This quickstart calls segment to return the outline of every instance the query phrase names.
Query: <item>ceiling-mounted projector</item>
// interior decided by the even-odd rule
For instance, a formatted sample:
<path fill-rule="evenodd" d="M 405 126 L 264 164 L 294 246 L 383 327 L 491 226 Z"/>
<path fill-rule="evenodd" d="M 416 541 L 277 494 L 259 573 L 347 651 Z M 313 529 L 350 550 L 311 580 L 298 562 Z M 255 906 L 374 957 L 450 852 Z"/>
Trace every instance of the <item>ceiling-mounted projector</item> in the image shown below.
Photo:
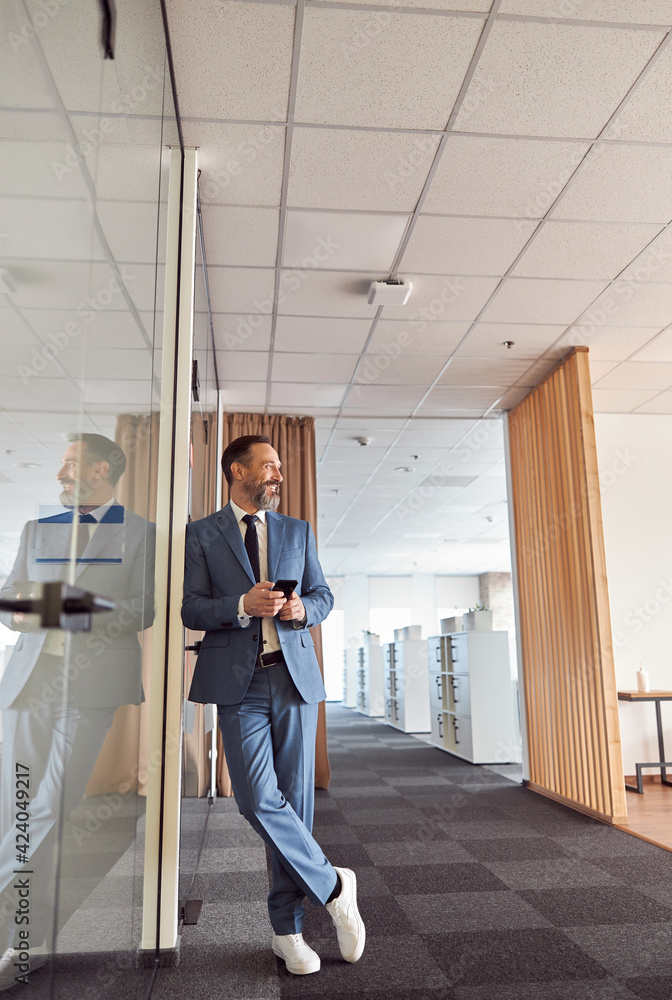
<path fill-rule="evenodd" d="M 388 280 L 375 281 L 370 284 L 368 295 L 368 303 L 378 306 L 391 305 L 403 305 L 407 302 L 412 290 L 412 282 L 396 278 L 386 279 Z"/>

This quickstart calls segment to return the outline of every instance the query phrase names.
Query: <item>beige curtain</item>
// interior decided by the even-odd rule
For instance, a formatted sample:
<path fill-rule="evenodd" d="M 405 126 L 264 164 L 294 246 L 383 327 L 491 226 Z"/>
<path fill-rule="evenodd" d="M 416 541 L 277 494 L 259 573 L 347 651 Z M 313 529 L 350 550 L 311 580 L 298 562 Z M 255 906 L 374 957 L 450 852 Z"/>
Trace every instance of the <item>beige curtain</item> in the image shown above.
<path fill-rule="evenodd" d="M 138 790 L 140 794 L 145 794 L 152 644 L 152 628 L 139 634 L 143 652 L 143 684 L 146 701 L 140 706 L 125 705 L 118 708 L 88 783 L 86 794 L 91 795 L 120 791 Z M 155 521 L 158 474 L 158 438 L 160 419 L 158 413 L 150 416 L 122 415 L 118 417 L 115 439 L 126 454 L 127 467 L 115 490 L 116 499 L 130 510 L 151 521 Z"/>
<path fill-rule="evenodd" d="M 283 486 L 281 490 L 280 513 L 309 521 L 316 533 L 317 524 L 316 471 L 314 417 L 292 417 L 281 415 L 228 413 L 223 416 L 222 449 L 239 436 L 251 434 L 267 435 L 282 461 Z M 330 770 L 327 749 L 326 724 L 324 702 L 319 705 L 318 728 L 316 742 L 316 787 L 326 789 L 330 785 Z M 320 668 L 323 673 L 321 627 L 317 626 L 311 631 Z M 221 753 L 223 788 L 228 780 L 223 753 Z M 228 488 L 225 482 L 223 488 L 223 505 L 229 501 Z"/>

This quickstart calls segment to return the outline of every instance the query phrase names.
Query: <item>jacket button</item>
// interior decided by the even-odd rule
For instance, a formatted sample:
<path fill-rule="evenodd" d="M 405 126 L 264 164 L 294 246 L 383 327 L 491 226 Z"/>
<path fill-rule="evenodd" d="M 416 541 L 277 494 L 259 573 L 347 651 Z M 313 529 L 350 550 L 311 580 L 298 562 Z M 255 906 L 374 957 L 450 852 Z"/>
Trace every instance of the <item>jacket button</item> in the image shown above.
<path fill-rule="evenodd" d="M 258 634 L 257 636 L 256 634 L 252 636 L 254 642 L 258 641 Z"/>

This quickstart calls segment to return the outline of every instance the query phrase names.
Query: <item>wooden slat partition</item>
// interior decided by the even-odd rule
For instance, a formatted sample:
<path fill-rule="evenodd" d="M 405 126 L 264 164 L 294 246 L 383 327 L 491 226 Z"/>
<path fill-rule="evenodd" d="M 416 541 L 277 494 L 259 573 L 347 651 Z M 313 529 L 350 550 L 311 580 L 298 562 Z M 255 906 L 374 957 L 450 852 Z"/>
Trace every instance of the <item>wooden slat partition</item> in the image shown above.
<path fill-rule="evenodd" d="M 577 347 L 508 414 L 508 425 L 515 542 L 524 697 L 528 735 L 530 788 L 610 823 L 623 823 L 627 815 L 620 739 L 589 369 L 587 347 Z"/>

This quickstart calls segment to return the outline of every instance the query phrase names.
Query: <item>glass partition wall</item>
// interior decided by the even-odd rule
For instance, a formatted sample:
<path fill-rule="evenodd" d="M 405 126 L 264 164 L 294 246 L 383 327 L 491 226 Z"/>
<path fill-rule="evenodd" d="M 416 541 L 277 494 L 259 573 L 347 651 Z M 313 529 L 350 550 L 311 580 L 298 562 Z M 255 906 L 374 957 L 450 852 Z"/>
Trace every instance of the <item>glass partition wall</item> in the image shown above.
<path fill-rule="evenodd" d="M 165 582 L 154 571 L 165 253 L 170 147 L 180 149 L 159 0 L 117 3 L 116 22 L 108 32 L 102 5 L 84 0 L 57 3 L 5 0 L 0 9 L 2 107 L 0 111 L 0 568 L 3 601 L 39 599 L 47 582 L 65 583 L 108 600 L 107 611 L 93 611 L 89 624 L 83 598 L 68 617 L 39 617 L 37 605 L 2 611 L 0 631 L 0 708 L 2 712 L 2 783 L 0 791 L 0 953 L 6 955 L 0 977 L 22 976 L 52 996 L 72 996 L 68 978 L 58 974 L 58 956 L 77 956 L 78 966 L 90 955 L 91 996 L 102 995 L 134 965 L 142 930 L 146 790 L 160 761 L 149 749 L 154 607 L 166 603 Z M 6 948 L 16 950 L 8 965 Z"/>

